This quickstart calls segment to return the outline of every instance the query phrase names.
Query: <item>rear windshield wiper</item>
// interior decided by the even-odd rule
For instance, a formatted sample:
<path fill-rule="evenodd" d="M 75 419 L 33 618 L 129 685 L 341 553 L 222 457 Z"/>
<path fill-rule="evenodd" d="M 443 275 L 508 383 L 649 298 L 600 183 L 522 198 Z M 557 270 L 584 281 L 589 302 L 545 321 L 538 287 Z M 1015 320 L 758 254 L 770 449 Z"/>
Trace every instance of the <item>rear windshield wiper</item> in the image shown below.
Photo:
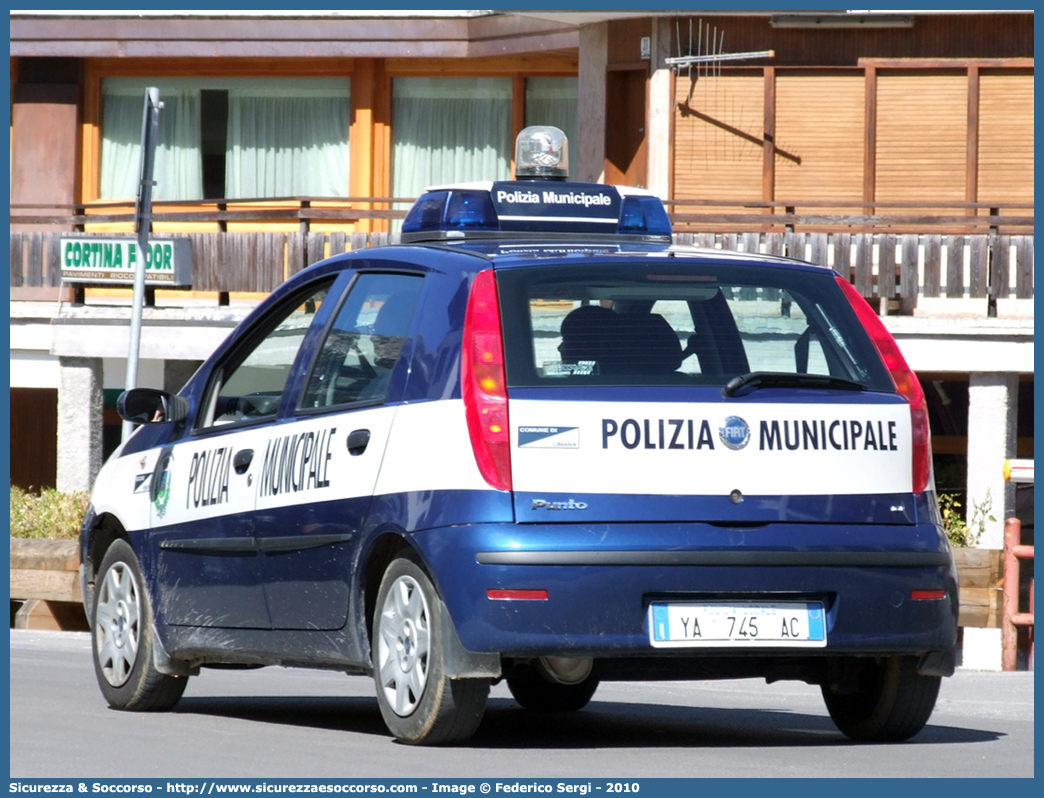
<path fill-rule="evenodd" d="M 733 378 L 721 390 L 722 395 L 726 397 L 742 396 L 762 388 L 776 387 L 783 388 L 815 388 L 819 389 L 861 391 L 866 390 L 866 385 L 843 378 L 826 375 L 796 373 L 755 371 Z"/>

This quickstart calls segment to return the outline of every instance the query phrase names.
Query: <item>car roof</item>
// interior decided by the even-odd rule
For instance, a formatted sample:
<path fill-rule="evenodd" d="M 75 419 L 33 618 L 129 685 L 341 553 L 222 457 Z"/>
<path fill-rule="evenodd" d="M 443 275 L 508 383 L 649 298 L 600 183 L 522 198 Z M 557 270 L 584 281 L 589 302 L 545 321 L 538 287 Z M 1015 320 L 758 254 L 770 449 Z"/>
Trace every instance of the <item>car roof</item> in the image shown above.
<path fill-rule="evenodd" d="M 669 258 L 699 266 L 723 265 L 756 266 L 822 273 L 832 271 L 829 267 L 769 254 L 739 252 L 682 245 L 623 241 L 614 242 L 607 236 L 584 237 L 580 236 L 550 239 L 540 236 L 528 236 L 396 244 L 350 251 L 329 257 L 301 271 L 277 288 L 274 294 L 281 295 L 294 289 L 303 282 L 325 274 L 362 268 L 381 267 L 388 263 L 407 263 L 435 273 L 444 271 L 448 260 L 455 261 L 454 270 L 464 267 L 465 271 L 479 271 L 484 268 L 507 269 L 546 265 L 552 261 L 582 259 L 586 262 L 618 262 L 625 259 L 659 260 Z"/>
<path fill-rule="evenodd" d="M 427 248 L 440 251 L 474 255 L 483 258 L 498 268 L 507 268 L 543 265 L 546 261 L 579 258 L 590 260 L 632 258 L 657 259 L 670 258 L 696 264 L 769 266 L 775 268 L 804 269 L 818 272 L 831 271 L 829 267 L 775 255 L 704 248 L 686 245 L 631 242 L 613 242 L 604 237 L 586 239 L 580 237 L 550 240 L 535 237 L 528 240 L 519 238 L 470 240 L 458 242 L 431 242 L 406 246 Z"/>

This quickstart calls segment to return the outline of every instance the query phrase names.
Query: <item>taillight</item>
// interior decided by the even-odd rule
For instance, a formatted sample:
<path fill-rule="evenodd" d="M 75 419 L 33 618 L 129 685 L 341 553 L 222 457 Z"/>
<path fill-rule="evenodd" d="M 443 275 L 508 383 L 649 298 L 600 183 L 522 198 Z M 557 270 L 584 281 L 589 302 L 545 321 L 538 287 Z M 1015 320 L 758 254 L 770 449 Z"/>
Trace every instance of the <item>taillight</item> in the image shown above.
<path fill-rule="evenodd" d="M 911 414 L 913 492 L 922 493 L 928 486 L 931 468 L 931 455 L 929 421 L 924 393 L 916 376 L 907 364 L 894 339 L 878 316 L 865 300 L 847 280 L 837 275 L 836 280 L 846 295 L 877 350 L 899 393 L 909 403 Z"/>
<path fill-rule="evenodd" d="M 492 487 L 502 490 L 511 490 L 510 435 L 502 337 L 497 289 L 493 270 L 484 270 L 476 276 L 472 285 L 465 318 L 461 368 L 462 380 L 462 393 L 474 456 L 482 476 Z"/>

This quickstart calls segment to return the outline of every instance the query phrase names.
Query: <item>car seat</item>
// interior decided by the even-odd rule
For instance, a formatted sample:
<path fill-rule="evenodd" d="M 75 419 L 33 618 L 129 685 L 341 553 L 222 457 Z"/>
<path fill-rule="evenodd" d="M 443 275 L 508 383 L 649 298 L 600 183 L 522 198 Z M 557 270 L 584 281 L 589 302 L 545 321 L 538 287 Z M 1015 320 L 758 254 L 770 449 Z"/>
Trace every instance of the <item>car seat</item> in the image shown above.
<path fill-rule="evenodd" d="M 563 363 L 576 363 L 584 361 L 592 361 L 598 364 L 600 373 L 606 373 L 606 368 L 613 360 L 614 347 L 619 343 L 621 315 L 608 308 L 596 305 L 589 305 L 577 308 L 570 312 L 563 321 L 560 330 L 562 338 L 559 351 Z"/>
<path fill-rule="evenodd" d="M 616 365 L 617 373 L 636 374 L 668 374 L 677 370 L 684 358 L 683 348 L 676 332 L 670 324 L 662 315 L 650 313 L 630 313 L 622 316 L 624 324 Z"/>

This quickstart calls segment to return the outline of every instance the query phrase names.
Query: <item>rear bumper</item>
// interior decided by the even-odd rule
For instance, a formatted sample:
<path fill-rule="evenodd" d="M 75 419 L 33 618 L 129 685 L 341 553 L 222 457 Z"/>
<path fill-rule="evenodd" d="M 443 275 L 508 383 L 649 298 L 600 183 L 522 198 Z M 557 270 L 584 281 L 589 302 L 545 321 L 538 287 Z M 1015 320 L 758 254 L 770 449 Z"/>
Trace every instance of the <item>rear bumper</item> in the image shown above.
<path fill-rule="evenodd" d="M 489 524 L 435 529 L 415 534 L 414 540 L 441 591 L 465 649 L 521 657 L 551 655 L 613 657 L 918 654 L 952 649 L 956 640 L 958 602 L 956 572 L 945 538 L 935 525 L 887 526 L 848 526 L 780 524 L 746 528 L 725 528 L 702 524 L 641 524 L 545 525 Z M 663 649 L 651 646 L 647 618 L 651 601 L 728 600 L 822 600 L 826 611 L 827 646 L 815 651 L 770 646 Z M 547 600 L 492 600 L 488 590 L 547 590 Z M 911 599 L 912 590 L 946 591 L 942 599 Z"/>

